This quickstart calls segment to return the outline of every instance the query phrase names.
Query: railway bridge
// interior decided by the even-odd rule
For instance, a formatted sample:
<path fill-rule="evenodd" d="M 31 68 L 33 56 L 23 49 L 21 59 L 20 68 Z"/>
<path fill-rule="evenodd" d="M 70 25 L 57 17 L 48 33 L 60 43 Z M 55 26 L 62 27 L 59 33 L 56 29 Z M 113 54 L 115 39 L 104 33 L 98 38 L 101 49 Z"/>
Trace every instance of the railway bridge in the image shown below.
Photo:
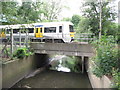
<path fill-rule="evenodd" d="M 60 55 L 58 54 L 62 55 L 75 56 L 80 60 L 81 65 L 81 69 L 82 73 L 84 72 L 85 68 L 87 68 L 88 65 L 85 64 L 88 64 L 88 59 L 93 56 L 94 56 L 92 45 L 87 42 L 78 42 L 74 43 L 76 42 L 72 43 L 47 43 L 35 42 L 31 42 L 30 44 L 30 48 L 32 48 L 37 55 L 37 57 L 41 58 L 39 57 L 41 57 L 40 55 L 44 54 L 48 55 L 46 54 Z M 36 59 L 38 63 L 37 62 L 38 66 L 40 64 L 40 60 L 38 58 L 38 60 Z"/>
<path fill-rule="evenodd" d="M 83 42 L 77 43 L 73 42 L 75 43 L 46 43 L 36 42 L 32 42 L 31 41 L 30 46 L 34 51 L 35 53 L 42 54 L 59 54 L 63 55 L 76 56 L 81 56 L 90 57 L 94 55 L 92 45 L 88 43 Z"/>

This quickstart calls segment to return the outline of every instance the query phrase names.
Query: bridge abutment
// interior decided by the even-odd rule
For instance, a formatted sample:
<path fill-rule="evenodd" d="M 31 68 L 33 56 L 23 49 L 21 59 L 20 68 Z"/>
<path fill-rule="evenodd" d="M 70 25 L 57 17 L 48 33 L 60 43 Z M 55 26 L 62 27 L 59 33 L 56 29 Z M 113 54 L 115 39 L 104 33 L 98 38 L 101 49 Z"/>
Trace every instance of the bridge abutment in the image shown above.
<path fill-rule="evenodd" d="M 37 54 L 37 52 L 34 56 L 34 57 L 36 68 L 41 68 L 39 67 L 47 66 L 49 63 L 49 55 L 47 54 Z"/>
<path fill-rule="evenodd" d="M 87 72 L 88 67 L 88 63 L 89 57 L 81 56 L 76 56 L 76 58 L 79 62 L 79 67 L 82 73 Z"/>

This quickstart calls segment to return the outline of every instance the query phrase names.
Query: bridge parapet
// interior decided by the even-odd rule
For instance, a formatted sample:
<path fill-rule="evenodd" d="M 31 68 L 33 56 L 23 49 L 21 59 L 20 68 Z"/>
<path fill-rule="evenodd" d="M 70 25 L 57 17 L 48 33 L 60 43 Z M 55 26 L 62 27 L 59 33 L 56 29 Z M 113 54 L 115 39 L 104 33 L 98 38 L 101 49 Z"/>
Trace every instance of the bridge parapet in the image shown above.
<path fill-rule="evenodd" d="M 91 44 L 85 43 L 47 43 L 35 42 L 31 42 L 30 45 L 31 48 L 33 48 L 35 53 L 48 54 L 59 54 L 63 55 L 78 56 L 85 56 L 89 57 L 93 56 L 93 49 Z"/>

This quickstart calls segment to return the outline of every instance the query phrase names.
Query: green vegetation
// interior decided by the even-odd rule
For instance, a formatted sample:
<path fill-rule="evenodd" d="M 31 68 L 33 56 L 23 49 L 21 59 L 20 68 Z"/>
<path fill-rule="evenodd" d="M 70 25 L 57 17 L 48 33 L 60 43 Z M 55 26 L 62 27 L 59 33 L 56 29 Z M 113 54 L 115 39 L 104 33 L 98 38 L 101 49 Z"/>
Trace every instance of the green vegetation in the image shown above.
<path fill-rule="evenodd" d="M 109 77 L 113 76 L 114 84 L 113 86 L 119 90 L 120 90 L 120 76 L 119 59 L 119 53 L 117 45 L 118 44 L 120 40 L 119 36 L 120 30 L 119 30 L 120 25 L 117 25 L 119 24 L 113 22 L 117 16 L 116 17 L 116 12 L 113 12 L 116 10 L 112 10 L 115 8 L 109 5 L 112 2 L 104 2 L 104 1 L 100 4 L 101 3 L 97 1 L 95 2 L 85 2 L 84 6 L 85 8 L 83 12 L 84 13 L 84 17 L 81 20 L 79 24 L 79 31 L 77 31 L 78 33 L 83 32 L 91 32 L 95 34 L 96 35 L 96 39 L 98 39 L 98 35 L 100 31 L 100 25 L 99 27 L 100 21 L 100 6 L 101 4 L 102 14 L 101 20 L 102 26 L 102 35 L 101 39 L 97 40 L 93 42 L 92 43 L 94 47 L 96 55 L 92 58 L 91 59 L 93 62 L 93 66 L 92 70 L 93 74 L 97 76 L 98 77 L 103 77 L 101 76 L 105 75 Z"/>
<path fill-rule="evenodd" d="M 96 1 L 94 2 L 90 2 L 92 1 L 88 2 L 86 1 L 83 6 L 83 16 L 77 15 L 73 15 L 72 18 L 65 18 L 62 20 L 70 21 L 74 24 L 74 28 L 77 34 L 84 33 L 94 33 L 98 39 L 99 30 L 100 31 L 99 29 L 100 27 L 99 28 L 100 20 L 100 2 Z M 120 26 L 116 23 L 113 22 L 117 16 L 116 15 L 115 9 L 114 11 L 113 9 L 115 8 L 109 5 L 111 3 L 109 2 L 105 2 L 103 1 L 101 5 L 102 7 L 102 35 L 106 34 L 107 35 L 113 35 L 115 37 L 118 33 L 119 30 L 120 32 L 120 27 L 119 29 Z"/>
<path fill-rule="evenodd" d="M 104 33 L 110 34 L 108 33 L 113 32 L 115 31 L 111 29 L 114 29 L 112 28 L 114 24 L 112 21 L 115 20 L 116 16 L 115 10 L 113 10 L 114 8 L 109 6 L 110 2 L 102 1 L 102 3 L 98 2 L 100 1 L 97 1 L 93 2 L 86 2 L 84 5 L 85 8 L 83 12 L 85 17 L 88 18 L 89 22 L 88 20 L 90 29 L 95 35 L 98 35 L 99 31 L 99 27 L 100 17 L 100 4 L 102 8 L 101 7 L 102 11 L 101 15 L 102 13 L 102 34 L 106 34 Z"/>
<path fill-rule="evenodd" d="M 32 51 L 28 50 L 30 49 L 24 48 L 19 48 L 14 52 L 13 57 L 13 58 L 17 58 L 21 59 L 25 57 L 33 54 Z"/>
<path fill-rule="evenodd" d="M 94 44 L 96 52 L 96 56 L 93 58 L 91 59 L 94 61 L 95 65 L 93 69 L 93 73 L 97 76 L 100 77 L 104 75 L 112 75 L 112 70 L 113 68 L 116 69 L 119 67 L 118 64 L 118 47 L 117 49 L 114 43 L 115 42 L 113 38 L 111 37 L 103 36 L 101 39 L 101 40 L 96 41 Z"/>
<path fill-rule="evenodd" d="M 114 81 L 113 88 L 118 88 L 116 89 L 120 90 L 120 71 L 118 70 L 114 70 L 113 73 Z"/>
<path fill-rule="evenodd" d="M 62 64 L 60 64 L 64 67 L 66 67 L 70 69 L 72 73 L 73 72 L 82 72 L 80 71 L 79 60 L 77 60 L 74 56 L 70 57 L 70 56 L 66 58 L 63 59 L 65 60 L 62 60 Z"/>
<path fill-rule="evenodd" d="M 101 76 L 105 75 L 109 77 L 113 77 L 114 82 L 113 86 L 117 88 L 118 88 L 118 90 L 120 89 L 120 74 L 119 59 L 118 60 L 119 56 L 118 51 L 119 53 L 118 48 L 116 43 L 116 39 L 115 41 L 114 37 L 110 36 L 102 36 L 102 38 L 101 39 L 94 42 L 93 43 L 95 50 L 96 56 L 94 56 L 91 60 L 93 61 L 94 65 L 92 69 L 93 74 L 97 76 L 98 77 L 103 77 Z"/>
<path fill-rule="evenodd" d="M 10 55 L 10 48 L 6 48 L 3 52 L 4 56 L 10 57 L 11 53 Z"/>
<path fill-rule="evenodd" d="M 60 60 L 58 59 L 59 60 L 55 60 L 51 63 L 52 67 L 50 69 L 54 70 L 58 70 L 59 68 L 64 67 L 70 69 L 70 72 L 81 72 L 80 67 L 80 60 L 77 58 L 73 56 L 66 56 Z M 53 56 L 52 58 L 54 58 Z"/>
<path fill-rule="evenodd" d="M 74 25 L 75 29 L 77 29 L 79 23 L 81 19 L 82 18 L 78 15 L 73 15 L 71 21 Z"/>
<path fill-rule="evenodd" d="M 8 2 L 1 2 L 2 11 L 1 13 L 1 17 L 2 17 L 0 21 L 1 23 L 5 25 L 6 24 L 22 24 L 31 23 L 51 21 L 57 20 L 59 14 L 64 6 L 61 5 L 61 1 L 57 0 L 49 0 L 49 2 L 48 2 L 45 0 L 44 0 L 37 2 L 29 1 L 31 2 L 22 2 L 21 4 L 17 2 L 13 1 L 15 0 L 11 0 Z"/>

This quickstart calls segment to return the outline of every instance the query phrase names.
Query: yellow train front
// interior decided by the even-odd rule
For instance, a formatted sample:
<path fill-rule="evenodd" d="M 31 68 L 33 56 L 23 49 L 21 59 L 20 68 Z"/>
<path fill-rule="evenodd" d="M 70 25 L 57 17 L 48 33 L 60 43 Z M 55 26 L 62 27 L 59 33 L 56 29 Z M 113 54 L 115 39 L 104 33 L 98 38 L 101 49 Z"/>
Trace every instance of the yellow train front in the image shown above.
<path fill-rule="evenodd" d="M 6 42 L 7 41 L 6 36 L 5 29 L 0 29 L 0 42 Z"/>

